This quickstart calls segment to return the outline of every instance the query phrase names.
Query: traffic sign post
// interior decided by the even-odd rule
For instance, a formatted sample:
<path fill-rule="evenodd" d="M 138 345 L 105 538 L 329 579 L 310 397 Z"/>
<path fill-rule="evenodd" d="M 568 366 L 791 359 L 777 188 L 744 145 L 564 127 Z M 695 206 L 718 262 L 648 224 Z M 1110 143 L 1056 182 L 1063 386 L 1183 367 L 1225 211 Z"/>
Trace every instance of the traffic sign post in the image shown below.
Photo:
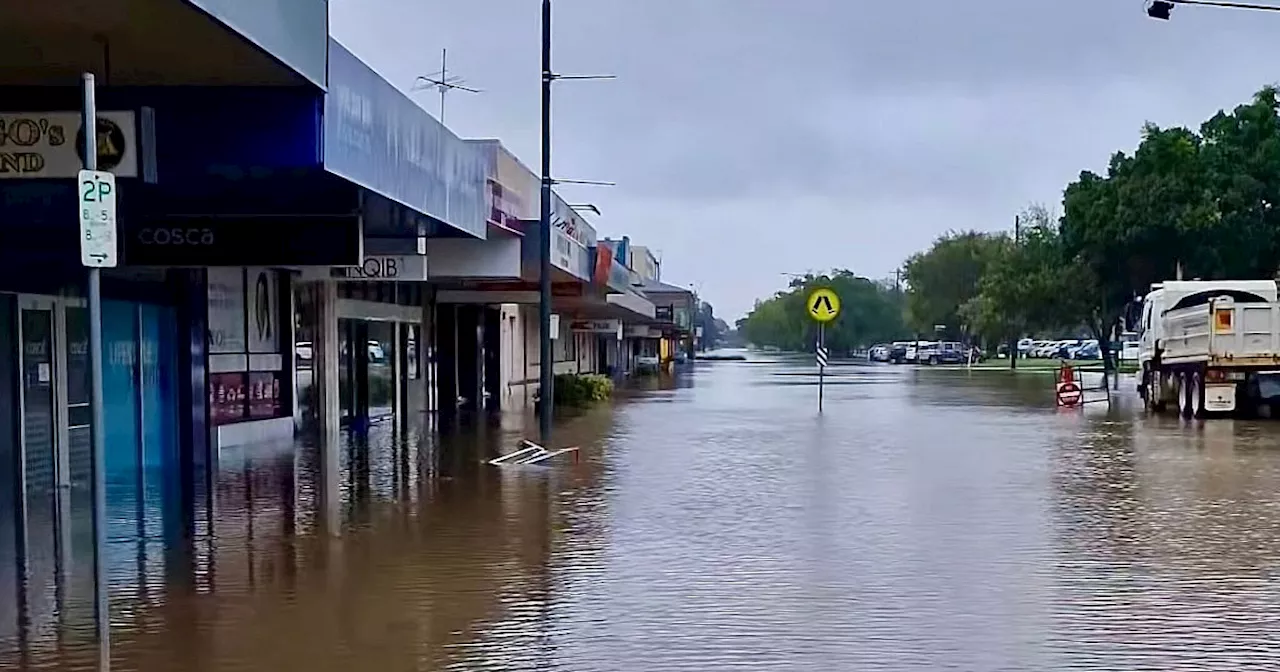
<path fill-rule="evenodd" d="M 117 266 L 115 177 L 110 173 L 97 171 L 97 123 L 94 74 L 83 73 L 81 85 L 82 99 L 83 167 L 78 180 L 81 262 L 88 268 L 88 290 L 90 341 L 92 464 L 93 547 L 95 614 L 99 649 L 100 669 L 105 671 L 110 669 L 110 627 L 108 583 L 106 570 L 105 433 L 103 396 L 101 278 L 99 269 Z"/>
<path fill-rule="evenodd" d="M 829 360 L 829 353 L 825 345 L 825 325 L 834 320 L 840 313 L 840 301 L 838 295 L 830 289 L 822 288 L 811 292 L 806 301 L 806 306 L 811 318 L 818 322 L 818 340 L 816 350 L 816 359 L 819 374 L 818 407 L 819 413 L 823 412 L 824 398 L 825 369 Z"/>

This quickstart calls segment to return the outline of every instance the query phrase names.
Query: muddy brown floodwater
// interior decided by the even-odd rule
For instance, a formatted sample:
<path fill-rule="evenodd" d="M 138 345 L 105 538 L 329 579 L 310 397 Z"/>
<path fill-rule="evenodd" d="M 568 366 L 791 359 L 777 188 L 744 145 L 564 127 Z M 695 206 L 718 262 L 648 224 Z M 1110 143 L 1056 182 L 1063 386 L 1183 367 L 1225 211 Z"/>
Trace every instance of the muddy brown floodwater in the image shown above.
<path fill-rule="evenodd" d="M 112 524 L 113 670 L 272 672 L 503 670 L 638 672 L 686 670 L 1255 670 L 1280 668 L 1280 579 L 1280 424 L 1144 417 L 1127 380 L 1113 406 L 1055 411 L 1046 376 L 840 365 L 828 379 L 826 414 L 819 418 L 809 358 L 698 364 L 688 375 L 558 425 L 558 442 L 583 446 L 582 460 L 545 468 L 494 468 L 481 463 L 520 436 L 519 420 L 436 444 L 374 437 L 351 445 L 342 462 L 341 535 L 326 534 L 313 450 L 265 450 L 225 456 L 215 485 L 217 507 L 195 538 L 168 542 L 156 511 L 142 510 Z M 82 571 L 61 592 L 46 590 L 36 561 L 26 590 L 0 591 L 0 669 L 93 669 L 97 663 Z"/>

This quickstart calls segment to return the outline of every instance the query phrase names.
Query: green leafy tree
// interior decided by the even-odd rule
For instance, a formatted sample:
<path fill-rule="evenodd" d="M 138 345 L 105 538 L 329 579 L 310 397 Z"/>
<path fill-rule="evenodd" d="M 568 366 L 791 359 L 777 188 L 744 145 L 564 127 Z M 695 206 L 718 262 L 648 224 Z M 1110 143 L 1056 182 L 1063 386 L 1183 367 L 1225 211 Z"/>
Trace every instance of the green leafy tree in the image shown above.
<path fill-rule="evenodd" d="M 766 300 L 758 301 L 750 314 L 738 322 L 738 327 L 747 341 L 755 345 L 776 347 L 790 351 L 811 351 L 817 342 L 818 325 L 810 318 L 805 301 L 810 293 L 819 288 L 830 288 L 840 297 L 841 311 L 838 317 L 825 328 L 826 345 L 834 353 L 846 353 L 876 343 L 903 338 L 906 331 L 902 320 L 901 299 L 893 288 L 856 275 L 844 269 L 825 274 L 794 278 L 786 289 Z"/>
<path fill-rule="evenodd" d="M 1079 328 L 1090 313 L 1095 288 L 1085 268 L 1069 255 L 1064 247 L 1057 220 L 1048 209 L 1040 205 L 1032 205 L 1019 216 L 1020 230 L 1014 238 L 1005 237 L 979 283 L 979 295 L 962 306 L 961 313 L 976 332 L 991 342 L 1008 342 L 1012 353 L 1017 339 L 1034 332 L 1057 332 Z M 1010 367 L 1016 367 L 1016 358 L 1010 357 Z"/>
<path fill-rule="evenodd" d="M 978 296 L 980 282 L 991 263 L 1001 255 L 1007 242 L 1002 234 L 972 232 L 950 233 L 939 238 L 928 250 L 915 254 L 905 262 L 904 276 L 909 288 L 906 294 L 906 317 L 908 325 L 918 334 L 936 334 L 935 327 L 941 324 L 945 329 L 945 335 L 952 338 L 963 337 L 966 324 L 960 308 Z"/>

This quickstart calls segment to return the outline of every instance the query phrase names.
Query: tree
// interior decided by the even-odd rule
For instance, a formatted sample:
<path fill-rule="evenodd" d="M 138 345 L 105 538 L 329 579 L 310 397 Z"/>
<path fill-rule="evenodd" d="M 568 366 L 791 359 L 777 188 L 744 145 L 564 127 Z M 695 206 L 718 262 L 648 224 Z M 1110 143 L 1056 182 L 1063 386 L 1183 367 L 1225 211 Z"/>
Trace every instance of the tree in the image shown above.
<path fill-rule="evenodd" d="M 1007 242 L 1001 234 L 971 232 L 949 233 L 936 240 L 929 250 L 915 254 L 905 262 L 904 276 L 909 288 L 906 297 L 907 324 L 918 334 L 934 334 L 936 325 L 943 325 L 947 336 L 960 337 L 965 331 L 965 323 L 960 308 L 978 295 L 980 282 L 992 262 L 1000 256 Z"/>
<path fill-rule="evenodd" d="M 793 279 L 786 290 L 780 291 L 767 300 L 758 301 L 750 314 L 738 322 L 739 329 L 747 341 L 755 345 L 776 347 L 790 351 L 811 351 L 816 344 L 818 326 L 809 316 L 805 301 L 810 293 L 817 288 L 830 288 L 841 298 L 841 311 L 838 317 L 825 328 L 826 345 L 834 353 L 846 353 L 874 343 L 894 340 L 905 336 L 900 299 L 892 288 L 844 270 L 837 270 L 827 274 L 809 275 Z"/>
<path fill-rule="evenodd" d="M 996 342 L 1007 341 L 1014 353 L 1017 339 L 1037 331 L 1056 331 L 1079 328 L 1089 316 L 1095 289 L 1085 269 L 1070 256 L 1063 244 L 1058 222 L 1052 213 L 1042 205 L 1032 205 L 1019 216 L 1020 230 L 1015 239 L 1005 237 L 979 283 L 979 294 L 961 307 L 961 313 L 977 333 Z M 1010 356 L 1011 368 L 1016 367 L 1016 357 Z"/>
<path fill-rule="evenodd" d="M 715 317 L 714 308 L 710 303 L 704 301 L 699 303 L 694 323 L 695 327 L 702 329 L 702 335 L 699 341 L 699 349 L 704 351 L 718 347 L 728 329 L 727 324 Z"/>

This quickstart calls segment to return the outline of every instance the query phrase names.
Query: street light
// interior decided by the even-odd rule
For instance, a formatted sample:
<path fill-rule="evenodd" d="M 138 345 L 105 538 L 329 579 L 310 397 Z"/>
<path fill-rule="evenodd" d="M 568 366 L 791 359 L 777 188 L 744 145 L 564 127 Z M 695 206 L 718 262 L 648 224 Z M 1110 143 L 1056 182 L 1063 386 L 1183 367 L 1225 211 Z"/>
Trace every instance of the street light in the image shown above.
<path fill-rule="evenodd" d="M 1169 20 L 1171 12 L 1174 8 L 1174 3 L 1164 0 L 1155 0 L 1148 5 L 1146 10 L 1149 17 L 1161 20 Z"/>
<path fill-rule="evenodd" d="M 598 216 L 602 215 L 600 209 L 594 204 L 587 203 L 585 204 L 570 204 L 568 207 L 574 210 L 586 210 L 592 212 Z"/>
<path fill-rule="evenodd" d="M 1228 0 L 1153 0 L 1146 6 L 1146 11 L 1149 17 L 1161 20 L 1169 20 L 1173 9 L 1178 5 L 1193 5 L 1267 11 L 1280 11 L 1280 5 L 1243 2 L 1235 2 Z"/>

